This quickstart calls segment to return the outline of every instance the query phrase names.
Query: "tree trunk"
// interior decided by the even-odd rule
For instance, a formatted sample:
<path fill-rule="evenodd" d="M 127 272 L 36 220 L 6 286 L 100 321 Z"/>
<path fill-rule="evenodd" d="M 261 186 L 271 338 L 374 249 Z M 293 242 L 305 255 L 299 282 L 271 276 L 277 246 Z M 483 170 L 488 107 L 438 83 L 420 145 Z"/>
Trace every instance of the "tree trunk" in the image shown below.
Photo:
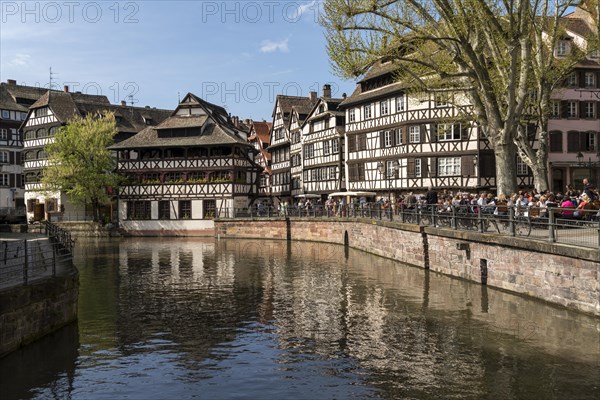
<path fill-rule="evenodd" d="M 496 178 L 497 194 L 503 194 L 510 196 L 517 188 L 516 165 L 516 159 L 515 157 L 517 152 L 515 143 L 497 144 L 494 147 L 496 167 Z"/>
<path fill-rule="evenodd" d="M 534 186 L 538 193 L 545 191 L 547 191 L 549 187 L 548 182 L 548 171 L 544 164 L 537 162 L 532 165 L 532 171 L 534 179 Z"/>

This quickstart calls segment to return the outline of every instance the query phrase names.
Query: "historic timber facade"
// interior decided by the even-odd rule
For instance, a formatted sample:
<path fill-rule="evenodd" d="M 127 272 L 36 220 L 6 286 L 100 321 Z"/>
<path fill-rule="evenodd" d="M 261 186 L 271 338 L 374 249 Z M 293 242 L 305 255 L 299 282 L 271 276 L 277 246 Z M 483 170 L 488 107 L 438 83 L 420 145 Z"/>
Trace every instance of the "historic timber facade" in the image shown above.
<path fill-rule="evenodd" d="M 270 143 L 270 136 L 272 125 L 270 122 L 266 122 L 252 121 L 249 133 L 248 140 L 255 148 L 257 150 L 256 163 L 262 167 L 262 171 L 259 176 L 258 197 L 263 198 L 271 198 L 271 155 L 267 150 Z"/>
<path fill-rule="evenodd" d="M 247 141 L 247 131 L 237 129 L 223 108 L 207 102 L 188 92 L 170 117 L 155 127 L 148 127 L 131 138 L 112 146 L 119 153 L 117 170 L 128 178 L 128 183 L 121 188 L 119 194 L 119 217 L 121 228 L 133 234 L 212 234 L 214 226 L 213 217 L 232 215 L 233 209 L 247 207 L 257 192 L 257 184 L 262 168 L 254 161 L 258 151 Z"/>
<path fill-rule="evenodd" d="M 159 110 L 147 107 L 130 107 L 123 103 L 119 105 L 112 105 L 106 96 L 83 94 L 79 92 L 71 93 L 66 85 L 63 91 L 47 91 L 30 107 L 29 112 L 21 127 L 24 135 L 24 147 L 25 199 L 27 210 L 27 216 L 29 220 L 59 219 L 68 220 L 79 220 L 87 218 L 85 206 L 78 205 L 70 202 L 67 195 L 62 192 L 47 192 L 43 190 L 41 181 L 44 167 L 48 164 L 45 146 L 53 142 L 54 136 L 60 127 L 68 124 L 69 120 L 77 116 L 83 117 L 89 114 L 99 116 L 109 112 L 114 112 L 118 131 L 114 141 L 122 140 L 130 137 L 147 126 L 161 122 L 171 113 L 167 110 Z"/>
<path fill-rule="evenodd" d="M 408 94 L 402 82 L 394 82 L 394 64 L 389 62 L 373 66 L 358 84 L 353 94 L 341 103 L 340 108 L 345 110 L 346 142 L 345 150 L 347 187 L 350 191 L 374 191 L 386 195 L 396 191 L 425 191 L 429 187 L 468 190 L 495 187 L 494 156 L 485 139 L 481 137 L 479 128 L 472 122 L 463 117 L 468 114 L 469 108 L 464 98 L 447 93 L 436 96 L 425 94 Z"/>
<path fill-rule="evenodd" d="M 344 136 L 344 125 L 345 119 L 344 112 L 337 110 L 343 99 L 331 98 L 331 85 L 324 85 L 323 93 L 302 125 L 302 182 L 303 192 L 307 194 L 318 194 L 326 196 L 327 194 L 345 189 Z M 292 170 L 292 179 L 294 179 L 294 170 Z"/>
<path fill-rule="evenodd" d="M 291 130 L 292 122 L 294 125 L 294 132 L 298 135 L 301 123 L 317 100 L 317 96 L 315 92 L 311 92 L 309 97 L 288 96 L 278 95 L 276 101 L 272 115 L 273 119 L 271 139 L 271 144 L 268 149 L 271 154 L 272 160 L 272 183 L 271 187 L 274 198 L 279 201 L 287 201 L 291 203 L 292 199 L 291 152 Z M 296 118 L 292 118 L 295 109 Z"/>

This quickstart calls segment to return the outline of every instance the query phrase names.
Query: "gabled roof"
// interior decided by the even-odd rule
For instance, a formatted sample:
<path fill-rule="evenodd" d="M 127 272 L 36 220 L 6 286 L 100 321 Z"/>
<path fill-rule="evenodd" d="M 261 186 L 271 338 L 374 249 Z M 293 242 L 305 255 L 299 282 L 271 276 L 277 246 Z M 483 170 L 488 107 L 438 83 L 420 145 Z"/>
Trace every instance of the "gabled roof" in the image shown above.
<path fill-rule="evenodd" d="M 363 92 L 360 84 L 357 84 L 355 91 L 348 97 L 340 103 L 339 108 L 346 108 L 356 104 L 373 100 L 378 98 L 390 96 L 390 95 L 404 93 L 407 87 L 405 83 L 401 82 L 397 82 L 380 87 L 379 88 Z"/>
<path fill-rule="evenodd" d="M 171 115 L 156 127 L 147 127 L 132 137 L 110 147 L 112 150 L 155 147 L 180 147 L 227 144 L 244 144 L 251 147 L 246 138 L 246 134 L 233 126 L 224 108 L 205 101 L 189 92 L 180 103 L 177 108 Z M 197 136 L 173 137 L 159 137 L 159 131 L 167 129 L 182 129 L 185 128 L 201 128 L 201 134 Z M 205 111 L 206 115 L 194 115 L 186 116 L 176 115 L 178 109 L 189 107 L 187 106 L 200 107 Z"/>
<path fill-rule="evenodd" d="M 270 144 L 270 134 L 272 126 L 272 123 L 266 122 L 253 121 L 250 130 L 250 135 L 249 139 L 253 137 L 257 136 L 263 144 Z"/>
<path fill-rule="evenodd" d="M 275 117 L 278 103 L 283 115 L 284 125 L 288 130 L 291 122 L 291 118 L 292 108 L 293 108 L 297 111 L 299 115 L 307 115 L 310 111 L 314 103 L 310 97 L 293 96 L 281 95 L 277 95 L 276 101 L 272 115 L 273 119 Z"/>
<path fill-rule="evenodd" d="M 311 110 L 307 117 L 302 124 L 303 127 L 307 122 L 318 119 L 322 118 L 322 114 L 318 114 L 317 111 L 321 104 L 324 104 L 328 107 L 324 114 L 332 115 L 337 116 L 343 116 L 346 114 L 342 111 L 338 111 L 339 104 L 345 99 L 339 98 L 330 98 L 320 97 Z"/>

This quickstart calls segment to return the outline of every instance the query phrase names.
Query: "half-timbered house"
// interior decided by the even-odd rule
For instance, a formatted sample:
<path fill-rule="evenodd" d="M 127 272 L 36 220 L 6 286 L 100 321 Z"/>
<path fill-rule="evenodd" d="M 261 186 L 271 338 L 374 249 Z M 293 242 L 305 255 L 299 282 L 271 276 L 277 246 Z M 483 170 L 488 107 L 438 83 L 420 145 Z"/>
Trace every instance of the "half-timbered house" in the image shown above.
<path fill-rule="evenodd" d="M 282 95 L 277 96 L 272 116 L 273 120 L 271 138 L 271 144 L 268 149 L 271 154 L 272 160 L 272 179 L 271 186 L 272 194 L 276 201 L 292 201 L 291 150 L 291 128 L 293 123 L 295 136 L 298 139 L 301 124 L 304 119 L 317 100 L 317 96 L 316 92 L 310 92 L 309 97 L 290 96 Z M 300 151 L 299 142 L 295 141 L 295 157 L 298 157 Z M 298 160 L 295 158 L 295 171 L 299 176 L 300 170 Z M 296 181 L 295 186 L 299 188 L 299 181 Z"/>
<path fill-rule="evenodd" d="M 257 151 L 256 162 L 263 169 L 259 176 L 258 193 L 257 192 L 259 198 L 271 198 L 271 154 L 267 151 L 270 141 L 270 136 L 272 125 L 272 123 L 263 121 L 252 121 L 250 127 L 248 141 L 254 146 Z"/>
<path fill-rule="evenodd" d="M 247 207 L 257 192 L 257 183 L 261 168 L 255 161 L 257 151 L 247 138 L 247 131 L 237 129 L 223 107 L 209 103 L 188 92 L 171 116 L 156 126 L 148 127 L 129 139 L 110 147 L 118 152 L 117 170 L 128 178 L 128 183 L 119 190 L 119 216 L 121 228 L 133 234 L 153 234 L 212 235 L 214 231 L 213 217 L 232 215 L 233 209 Z"/>
<path fill-rule="evenodd" d="M 315 104 L 302 125 L 302 184 L 304 192 L 308 194 L 321 194 L 325 198 L 327 194 L 345 189 L 344 130 L 345 115 L 338 108 L 343 98 L 331 98 L 331 85 L 324 85 L 322 95 Z"/>
<path fill-rule="evenodd" d="M 552 108 L 548 124 L 549 140 L 549 181 L 550 189 L 556 192 L 563 192 L 568 183 L 581 190 L 583 178 L 589 178 L 594 185 L 600 185 L 600 51 L 596 50 L 589 52 L 584 60 L 577 64 L 564 82 L 563 87 L 552 93 Z M 564 17 L 565 27 L 564 37 L 557 44 L 554 54 L 556 58 L 567 57 L 573 49 L 573 43 L 587 48 L 586 38 L 593 34 L 598 18 L 593 8 L 584 9 L 585 1 L 580 6 Z"/>
<path fill-rule="evenodd" d="M 374 65 L 358 84 L 353 94 L 345 99 L 339 106 L 345 113 L 345 149 L 347 188 L 352 191 L 375 191 L 386 197 L 397 191 L 425 191 L 428 187 L 469 190 L 495 186 L 494 153 L 488 148 L 487 141 L 480 137 L 478 126 L 462 117 L 468 114 L 468 105 L 464 98 L 446 93 L 438 95 L 408 93 L 403 83 L 394 80 L 394 63 L 387 62 Z"/>
<path fill-rule="evenodd" d="M 99 116 L 109 112 L 114 112 L 116 121 L 118 134 L 114 137 L 116 142 L 132 136 L 147 126 L 156 124 L 167 118 L 171 111 L 144 107 L 131 107 L 123 103 L 119 105 L 112 105 L 106 96 L 83 94 L 79 92 L 71 93 L 66 85 L 63 91 L 46 91 L 30 108 L 27 116 L 21 127 L 24 137 L 24 151 L 25 197 L 28 219 L 40 220 L 53 218 L 66 219 L 80 219 L 87 218 L 87 211 L 85 207 L 70 202 L 66 194 L 61 192 L 50 193 L 42 190 L 41 181 L 43 170 L 48 161 L 45 146 L 54 141 L 54 136 L 60 127 L 69 123 L 71 119 L 77 116 L 83 117 L 89 114 Z"/>
<path fill-rule="evenodd" d="M 22 85 L 17 85 L 16 80 L 9 80 L 5 83 L 0 83 L 0 214 L 0 218 L 8 218 L 17 214 L 24 216 L 24 189 L 22 159 L 23 141 L 20 126 L 27 116 L 28 108 L 43 95 L 46 89 Z"/>

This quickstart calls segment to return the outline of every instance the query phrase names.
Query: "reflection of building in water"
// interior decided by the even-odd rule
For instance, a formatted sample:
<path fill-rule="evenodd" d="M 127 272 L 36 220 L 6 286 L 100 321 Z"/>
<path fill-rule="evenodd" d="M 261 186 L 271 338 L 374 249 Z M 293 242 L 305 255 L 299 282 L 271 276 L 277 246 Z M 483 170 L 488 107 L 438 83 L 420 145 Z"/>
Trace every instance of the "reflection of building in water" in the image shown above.
<path fill-rule="evenodd" d="M 594 319 L 565 310 L 551 308 L 546 304 L 490 289 L 482 292 L 480 285 L 401 265 L 396 262 L 350 249 L 348 258 L 343 257 L 343 247 L 313 243 L 274 241 L 183 240 L 165 239 L 126 240 L 119 243 L 120 274 L 118 336 L 123 351 L 145 351 L 142 345 L 158 336 L 188 355 L 181 358 L 184 363 L 220 359 L 233 356 L 238 345 L 251 345 L 249 335 L 274 345 L 274 361 L 281 364 L 301 363 L 308 359 L 337 360 L 354 370 L 359 369 L 383 391 L 405 390 L 408 397 L 418 397 L 425 388 L 449 387 L 475 397 L 495 391 L 511 390 L 514 371 L 533 359 L 540 363 L 555 356 L 593 363 L 599 355 Z M 481 381 L 492 382 L 490 387 L 481 387 Z M 505 363 L 515 364 L 507 369 Z"/>

